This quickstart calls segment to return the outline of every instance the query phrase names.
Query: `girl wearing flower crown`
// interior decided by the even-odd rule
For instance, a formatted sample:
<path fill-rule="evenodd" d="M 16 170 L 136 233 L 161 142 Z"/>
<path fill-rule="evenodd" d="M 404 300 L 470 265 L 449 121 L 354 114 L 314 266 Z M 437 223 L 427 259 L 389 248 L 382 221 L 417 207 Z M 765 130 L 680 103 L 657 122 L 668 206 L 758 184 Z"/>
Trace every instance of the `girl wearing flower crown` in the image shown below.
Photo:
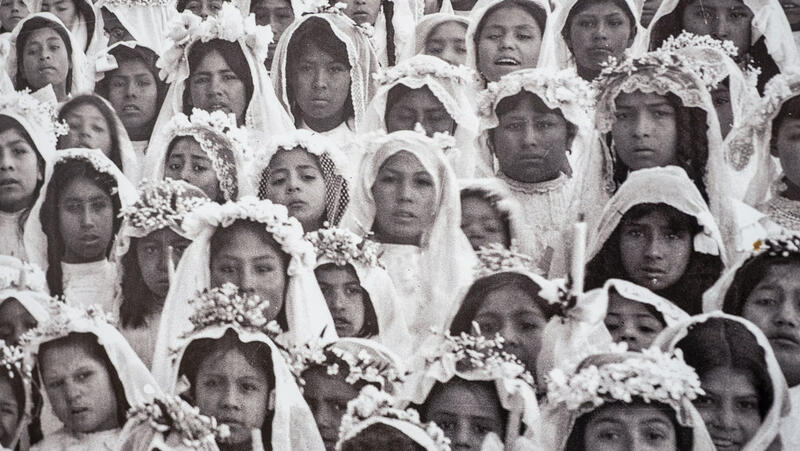
<path fill-rule="evenodd" d="M 632 173 L 606 206 L 600 221 L 598 231 L 589 239 L 585 285 L 587 289 L 599 288 L 610 278 L 619 278 L 636 283 L 671 301 L 692 315 L 701 312 L 701 294 L 714 283 L 727 263 L 727 254 L 716 224 L 700 194 L 683 171 L 676 167 L 641 169 Z"/>
<path fill-rule="evenodd" d="M 418 339 L 428 334 L 431 327 L 442 331 L 456 307 L 454 294 L 465 288 L 470 282 L 470 274 L 475 258 L 468 241 L 460 228 L 461 215 L 456 178 L 437 141 L 420 133 L 409 131 L 398 131 L 374 141 L 374 150 L 367 153 L 361 164 L 355 185 L 352 202 L 343 224 L 363 235 L 373 231 L 375 241 L 381 243 L 383 259 L 400 297 L 406 300 L 404 316 L 412 334 Z"/>
<path fill-rule="evenodd" d="M 50 319 L 27 333 L 23 341 L 26 350 L 35 360 L 38 376 L 46 392 L 46 405 L 43 411 L 43 425 L 44 439 L 31 448 L 35 450 L 70 449 L 117 449 L 120 429 L 124 423 L 129 406 L 136 401 L 149 399 L 156 389 L 155 381 L 117 329 L 108 322 L 109 317 L 96 306 L 78 308 L 54 301 L 50 306 Z M 53 412 L 57 420 L 52 424 L 44 417 Z"/>
<path fill-rule="evenodd" d="M 87 55 L 91 61 L 108 45 L 108 39 L 104 33 L 103 17 L 93 3 L 88 0 L 70 0 L 66 2 L 58 2 L 54 0 L 34 0 L 31 5 L 31 12 L 49 12 L 55 15 L 65 26 L 72 36 L 74 47 Z"/>
<path fill-rule="evenodd" d="M 466 65 L 478 73 L 485 83 L 499 81 L 502 76 L 517 70 L 537 67 L 540 59 L 542 40 L 550 10 L 549 2 L 540 0 L 529 1 L 509 0 L 491 0 L 480 4 L 470 12 L 470 22 L 465 39 L 467 48 Z"/>
<path fill-rule="evenodd" d="M 686 363 L 693 367 L 698 374 L 705 394 L 697 398 L 694 402 L 717 449 L 771 449 L 780 442 L 779 429 L 781 419 L 788 414 L 789 408 L 787 388 L 778 363 L 766 338 L 756 325 L 740 318 L 717 312 L 692 318 L 666 330 L 658 337 L 656 345 L 668 350 L 680 349 L 683 353 Z"/>
<path fill-rule="evenodd" d="M 374 77 L 380 85 L 368 108 L 363 125 L 363 132 L 382 130 L 389 132 L 401 130 L 414 130 L 420 123 L 428 136 L 438 133 L 447 133 L 456 139 L 456 147 L 460 152 L 450 155 L 453 167 L 459 177 L 472 177 L 475 156 L 474 145 L 478 125 L 469 96 L 473 88 L 472 73 L 462 67 L 458 68 L 444 62 L 438 58 L 424 55 L 417 55 L 379 73 Z"/>
<path fill-rule="evenodd" d="M 298 130 L 290 134 L 273 138 L 264 150 L 256 156 L 252 166 L 254 170 L 251 178 L 256 185 L 258 197 L 287 207 L 290 215 L 298 219 L 306 233 L 320 229 L 325 225 L 337 226 L 349 203 L 348 180 L 350 176 L 349 160 L 337 147 L 311 132 L 304 130 Z"/>
<path fill-rule="evenodd" d="M 370 40 L 377 56 L 381 67 L 390 67 L 413 55 L 414 37 L 413 32 L 417 17 L 420 13 L 417 2 L 386 0 L 344 0 L 346 7 L 343 12 L 358 25 L 373 28 L 374 34 Z"/>
<path fill-rule="evenodd" d="M 35 207 L 47 240 L 46 260 L 42 264 L 46 268 L 47 280 L 52 295 L 64 295 L 68 303 L 83 305 L 94 303 L 100 304 L 108 313 L 116 310 L 113 306 L 116 289 L 116 265 L 108 259 L 112 248 L 114 238 L 120 227 L 119 212 L 134 199 L 135 191 L 116 166 L 97 149 L 65 149 L 57 154 L 52 175 L 46 184 L 46 190 L 40 205 Z"/>
<path fill-rule="evenodd" d="M 46 309 L 49 298 L 47 286 L 44 273 L 34 265 L 24 263 L 16 258 L 5 256 L 0 256 L 0 339 L 11 345 L 17 345 L 21 336 L 28 330 L 34 328 L 38 323 L 47 319 L 48 315 Z"/>
<path fill-rule="evenodd" d="M 151 367 L 154 348 L 161 316 L 161 308 L 167 295 L 174 272 L 174 266 L 178 263 L 183 252 L 191 242 L 182 226 L 183 219 L 195 208 L 208 202 L 207 196 L 197 188 L 184 182 L 167 179 L 160 182 L 141 185 L 138 192 L 138 200 L 121 212 L 123 220 L 115 247 L 114 259 L 120 263 L 120 294 L 119 308 L 120 330 L 147 366 Z"/>
<path fill-rule="evenodd" d="M 466 42 L 465 38 L 467 29 L 470 22 L 468 18 L 450 13 L 442 12 L 424 15 L 416 25 L 416 46 L 415 55 L 424 54 L 437 57 L 455 66 L 466 65 Z"/>
<path fill-rule="evenodd" d="M 508 190 L 496 179 L 470 179 L 462 181 L 460 194 L 462 215 L 461 228 L 475 251 L 480 248 L 498 244 L 506 248 L 510 248 L 523 241 L 521 234 L 523 227 L 520 223 L 521 217 L 521 207 Z"/>
<path fill-rule="evenodd" d="M 31 388 L 31 371 L 23 350 L 19 347 L 10 345 L 0 339 L 0 449 L 5 450 L 24 449 L 28 449 L 30 441 L 27 429 L 33 413 L 33 400 Z"/>

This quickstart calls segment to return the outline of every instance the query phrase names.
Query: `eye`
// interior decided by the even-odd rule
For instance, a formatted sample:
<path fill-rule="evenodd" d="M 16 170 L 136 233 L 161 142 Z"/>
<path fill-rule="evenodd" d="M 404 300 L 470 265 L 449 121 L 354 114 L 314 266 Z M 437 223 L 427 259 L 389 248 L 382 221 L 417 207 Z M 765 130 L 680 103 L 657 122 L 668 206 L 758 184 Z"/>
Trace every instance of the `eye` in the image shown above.
<path fill-rule="evenodd" d="M 236 272 L 237 268 L 232 265 L 221 265 L 218 269 L 220 273 L 227 274 L 232 274 Z"/>
<path fill-rule="evenodd" d="M 18 156 L 24 155 L 29 153 L 30 152 L 29 149 L 28 149 L 24 147 L 14 147 L 13 149 L 13 153 Z"/>
<path fill-rule="evenodd" d="M 757 298 L 753 301 L 756 305 L 764 307 L 771 307 L 775 306 L 779 304 L 779 301 L 776 299 L 768 297 L 760 297 L 758 298 Z"/>
<path fill-rule="evenodd" d="M 275 267 L 271 265 L 261 264 L 255 266 L 255 268 L 256 272 L 261 273 L 270 273 L 275 271 Z"/>
<path fill-rule="evenodd" d="M 434 185 L 432 180 L 426 177 L 418 177 L 414 179 L 414 181 L 417 186 L 424 187 L 431 187 Z"/>
<path fill-rule="evenodd" d="M 698 398 L 692 403 L 699 408 L 702 407 L 709 407 L 715 404 L 714 400 L 709 396 L 698 396 Z"/>
<path fill-rule="evenodd" d="M 493 335 L 498 332 L 499 332 L 500 328 L 497 321 L 487 320 L 479 320 L 475 322 L 477 322 L 483 335 Z"/>
<path fill-rule="evenodd" d="M 224 80 L 226 81 L 230 81 L 239 80 L 239 78 L 234 74 L 236 73 L 229 72 L 231 73 L 226 73 L 223 77 Z"/>
<path fill-rule="evenodd" d="M 397 177 L 391 174 L 383 174 L 385 175 L 381 175 L 378 179 L 379 182 L 387 184 L 392 184 L 397 182 Z"/>
<path fill-rule="evenodd" d="M 596 25 L 596 21 L 589 19 L 583 19 L 577 21 L 577 25 L 582 28 L 588 28 L 595 27 Z"/>
<path fill-rule="evenodd" d="M 180 163 L 169 163 L 167 166 L 167 168 L 171 171 L 178 171 L 181 169 L 183 165 Z"/>
<path fill-rule="evenodd" d="M 93 374 L 93 372 L 91 371 L 84 371 L 79 373 L 78 372 L 77 379 L 80 381 L 84 381 L 90 378 Z"/>
<path fill-rule="evenodd" d="M 351 296 L 355 296 L 361 294 L 361 289 L 356 287 L 347 287 L 346 289 L 346 293 Z"/>
<path fill-rule="evenodd" d="M 618 120 L 626 119 L 630 117 L 630 114 L 626 112 L 619 112 L 619 111 L 615 113 L 615 118 Z"/>
<path fill-rule="evenodd" d="M 202 173 L 208 170 L 208 168 L 202 165 L 196 164 L 192 166 L 192 168 L 194 172 L 198 173 Z"/>
<path fill-rule="evenodd" d="M 338 401 L 335 403 L 335 407 L 337 411 L 341 412 L 345 412 L 347 409 L 347 403 L 339 401 Z"/>

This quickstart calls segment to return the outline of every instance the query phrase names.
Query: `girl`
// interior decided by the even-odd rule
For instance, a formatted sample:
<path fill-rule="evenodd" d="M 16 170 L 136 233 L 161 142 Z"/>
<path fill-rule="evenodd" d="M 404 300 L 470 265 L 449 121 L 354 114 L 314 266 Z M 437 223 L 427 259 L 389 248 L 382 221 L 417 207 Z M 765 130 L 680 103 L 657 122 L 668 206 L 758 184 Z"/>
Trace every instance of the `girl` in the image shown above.
<path fill-rule="evenodd" d="M 638 10 L 633 0 L 569 0 L 560 4 L 553 12 L 554 21 L 548 32 L 543 48 L 545 52 L 542 64 L 561 69 L 574 67 L 583 79 L 590 81 L 597 77 L 610 58 L 623 59 L 626 50 L 640 51 L 647 46 L 642 43 L 643 31 L 639 25 Z"/>
<path fill-rule="evenodd" d="M 666 354 L 655 349 L 640 353 L 612 352 L 587 356 L 574 371 L 558 369 L 551 371 L 546 403 L 543 408 L 540 449 L 563 451 L 640 449 L 687 450 L 713 450 L 714 446 L 699 414 L 691 403 L 703 394 L 697 374 L 678 355 Z"/>
<path fill-rule="evenodd" d="M 61 303 L 52 303 L 51 319 L 26 334 L 25 348 L 35 359 L 38 377 L 45 389 L 47 406 L 42 411 L 46 413 L 53 412 L 58 420 L 58 430 L 44 430 L 45 438 L 31 449 L 37 450 L 64 449 L 116 449 L 118 437 L 129 407 L 134 401 L 147 400 L 158 391 L 155 381 L 123 337 L 108 321 L 108 317 L 97 307 L 79 308 Z"/>
<path fill-rule="evenodd" d="M 306 130 L 298 130 L 292 134 L 274 138 L 266 148 L 254 159 L 252 180 L 256 183 L 258 197 L 287 207 L 290 214 L 298 219 L 306 233 L 315 231 L 325 226 L 337 226 L 347 207 L 349 200 L 348 181 L 349 163 L 346 157 L 335 145 L 331 145 L 322 138 Z"/>
<path fill-rule="evenodd" d="M 31 372 L 23 350 L 16 346 L 7 345 L 4 341 L 0 340 L 0 380 L 0 448 L 14 450 L 19 445 L 21 449 L 27 449 L 30 443 L 27 428 L 31 418 L 33 407 L 33 401 L 31 389 Z"/>
<path fill-rule="evenodd" d="M 0 261 L 0 271 L 2 283 L 0 287 L 0 340 L 10 345 L 17 345 L 21 336 L 41 322 L 47 319 L 48 315 L 46 308 L 49 301 L 48 292 L 44 273 L 37 266 L 26 264 L 13 257 L 1 256 Z"/>
<path fill-rule="evenodd" d="M 466 64 L 480 75 L 485 83 L 499 81 L 500 77 L 516 70 L 537 67 L 541 50 L 541 46 L 546 24 L 550 11 L 549 3 L 545 1 L 491 0 L 470 12 L 470 24 L 467 31 L 466 40 L 467 49 Z"/>
<path fill-rule="evenodd" d="M 33 12 L 49 12 L 56 16 L 64 25 L 74 39 L 73 43 L 75 48 L 85 53 L 91 61 L 107 47 L 108 39 L 104 33 L 103 17 L 93 3 L 88 0 L 35 0 L 30 7 Z"/>
<path fill-rule="evenodd" d="M 190 313 L 186 311 L 186 300 L 191 294 L 209 287 L 217 287 L 230 282 L 245 292 L 269 302 L 269 309 L 265 314 L 268 320 L 276 320 L 286 333 L 280 340 L 299 345 L 313 339 L 336 337 L 334 324 L 313 274 L 315 259 L 313 247 L 303 237 L 302 228 L 297 220 L 289 217 L 285 207 L 251 197 L 246 197 L 236 202 L 222 204 L 210 203 L 195 209 L 182 224 L 192 242 L 179 263 L 162 311 L 161 325 L 153 359 L 153 371 L 158 379 L 166 382 L 164 364 L 167 360 L 167 353 L 188 324 Z"/>
<path fill-rule="evenodd" d="M 345 451 L 376 451 L 388 449 L 403 451 L 446 451 L 450 449 L 450 442 L 440 428 L 433 422 L 421 423 L 418 412 L 413 409 L 400 409 L 396 400 L 390 395 L 372 386 L 365 386 L 358 397 L 347 406 L 347 412 L 342 420 L 342 426 L 336 448 Z"/>
<path fill-rule="evenodd" d="M 133 183 L 137 183 L 140 177 L 140 163 L 134 152 L 132 145 L 120 120 L 108 102 L 99 96 L 91 94 L 85 94 L 74 97 L 60 108 L 58 119 L 67 123 L 70 131 L 59 139 L 58 148 L 91 148 L 100 149 L 125 175 Z"/>
<path fill-rule="evenodd" d="M 348 337 L 369 338 L 382 344 L 401 356 L 410 354 L 410 338 L 405 320 L 402 314 L 393 283 L 378 257 L 379 250 L 376 244 L 343 229 L 322 229 L 307 235 L 307 239 L 314 245 L 317 253 L 317 263 L 315 275 L 332 315 L 338 337 Z"/>
<path fill-rule="evenodd" d="M 119 212 L 134 200 L 135 190 L 114 164 L 97 149 L 65 149 L 57 154 L 52 175 L 47 184 L 42 203 L 38 208 L 38 215 L 47 240 L 47 259 L 45 263 L 48 284 L 52 295 L 64 295 L 68 303 L 79 304 L 96 303 L 109 312 L 115 311 L 113 304 L 115 293 L 116 265 L 108 260 L 115 236 L 120 227 Z"/>
<path fill-rule="evenodd" d="M 166 47 L 167 35 L 169 28 L 169 19 L 175 14 L 172 5 L 160 2 L 137 1 L 125 2 L 110 0 L 103 0 L 96 3 L 96 8 L 100 11 L 103 18 L 105 30 L 110 39 L 108 46 L 113 47 L 117 42 L 126 41 L 135 41 L 138 45 L 158 52 Z"/>
<path fill-rule="evenodd" d="M 414 37 L 413 32 L 417 15 L 420 15 L 418 10 L 412 11 L 411 6 L 417 7 L 418 2 L 386 0 L 345 0 L 346 7 L 344 13 L 359 26 L 367 25 L 374 28 L 374 34 L 370 39 L 381 67 L 390 67 L 413 55 Z"/>
<path fill-rule="evenodd" d="M 676 167 L 646 169 L 633 172 L 606 206 L 597 231 L 589 240 L 585 287 L 589 289 L 600 287 L 610 278 L 619 278 L 636 283 L 671 301 L 691 315 L 701 312 L 701 294 L 714 283 L 727 263 L 726 251 L 713 218 L 700 194 L 682 170 Z"/>
<path fill-rule="evenodd" d="M 279 451 L 302 450 L 321 451 L 324 447 L 309 409 L 302 397 L 281 352 L 272 339 L 273 333 L 265 317 L 267 306 L 229 284 L 198 293 L 191 301 L 195 308 L 190 329 L 178 343 L 178 353 L 171 353 L 165 387 L 168 392 L 180 395 L 199 410 L 201 414 L 213 417 L 221 424 L 229 426 L 230 435 L 217 443 L 221 449 L 253 450 L 268 449 Z M 236 313 L 232 315 L 221 314 L 225 310 Z"/>
<path fill-rule="evenodd" d="M 0 168 L 0 182 L 4 188 L 0 192 L 0 232 L 5 238 L 0 245 L 0 255 L 7 255 L 31 261 L 37 261 L 37 251 L 41 250 L 43 237 L 37 220 L 31 219 L 30 212 L 40 193 L 46 173 L 46 165 L 54 153 L 57 138 L 56 131 L 63 131 L 55 119 L 55 110 L 48 104 L 42 103 L 27 93 L 5 92 L 0 101 L 0 152 L 2 164 Z"/>
<path fill-rule="evenodd" d="M 361 234 L 374 233 L 374 240 L 380 242 L 384 261 L 401 298 L 406 299 L 404 317 L 415 340 L 428 334 L 431 327 L 443 331 L 455 307 L 453 295 L 468 285 L 475 258 L 468 241 L 460 229 L 460 207 L 455 177 L 437 141 L 412 131 L 398 131 L 376 140 L 373 144 L 375 150 L 367 153 L 361 163 L 350 209 L 342 223 Z"/>
<path fill-rule="evenodd" d="M 174 273 L 174 266 L 191 241 L 182 227 L 183 220 L 195 208 L 208 202 L 207 196 L 197 188 L 185 182 L 166 179 L 160 182 L 140 185 L 136 202 L 121 212 L 123 219 L 114 254 L 115 261 L 119 263 L 120 297 L 119 304 L 120 330 L 148 368 L 152 366 L 152 358 L 162 307 Z"/>
<path fill-rule="evenodd" d="M 626 342 L 628 350 L 636 352 L 649 348 L 660 332 L 667 327 L 670 327 L 689 318 L 688 314 L 670 301 L 657 295 L 643 287 L 621 279 L 608 279 L 601 289 L 589 291 L 586 296 L 596 296 L 604 298 L 601 302 L 607 306 L 604 323 L 615 342 Z"/>
<path fill-rule="evenodd" d="M 290 115 L 296 127 L 311 130 L 332 139 L 344 150 L 353 147 L 347 145 L 352 138 L 354 130 L 360 129 L 368 102 L 373 96 L 376 88 L 370 76 L 378 70 L 378 60 L 364 31 L 340 12 L 330 11 L 325 13 L 306 15 L 297 20 L 283 34 L 276 49 L 271 72 L 275 90 L 284 108 Z M 358 156 L 348 152 L 348 157 L 354 162 L 358 160 Z"/>
<path fill-rule="evenodd" d="M 152 174 L 157 181 L 166 178 L 182 180 L 201 189 L 211 200 L 221 203 L 234 200 L 249 192 L 249 186 L 243 172 L 245 158 L 250 153 L 247 143 L 247 131 L 237 127 L 233 115 L 227 115 L 221 111 L 208 112 L 195 108 L 190 116 L 179 113 L 169 122 L 153 140 L 148 151 L 147 173 Z"/>
<path fill-rule="evenodd" d="M 239 7 L 243 10 L 255 15 L 255 20 L 258 25 L 270 26 L 273 33 L 273 40 L 269 45 L 269 54 L 265 62 L 267 69 L 271 68 L 275 53 L 277 43 L 285 30 L 294 22 L 296 17 L 300 17 L 308 7 L 297 0 L 292 1 L 288 0 L 248 0 L 245 2 L 241 2 Z"/>
<path fill-rule="evenodd" d="M 188 11 L 203 19 L 216 16 L 219 14 L 222 9 L 224 3 L 228 3 L 228 0 L 178 0 L 175 6 L 178 12 L 183 13 L 184 11 Z"/>
<path fill-rule="evenodd" d="M 640 0 L 636 3 L 641 5 L 641 14 L 640 23 L 643 28 L 648 29 L 650 24 L 651 24 L 656 12 L 659 8 L 663 0 Z"/>
<path fill-rule="evenodd" d="M 778 436 L 781 417 L 787 414 L 789 409 L 786 385 L 767 339 L 755 325 L 743 319 L 717 312 L 698 316 L 666 330 L 659 336 L 656 344 L 667 350 L 680 349 L 685 357 L 686 362 L 696 370 L 705 394 L 694 401 L 717 449 L 769 449 L 782 441 Z"/>
<path fill-rule="evenodd" d="M 391 68 L 377 74 L 374 78 L 380 86 L 368 107 L 363 124 L 363 132 L 382 130 L 393 132 L 399 130 L 414 130 L 417 124 L 421 124 L 428 136 L 438 133 L 446 133 L 455 137 L 455 146 L 461 152 L 452 152 L 449 156 L 457 175 L 462 178 L 472 176 L 475 157 L 474 143 L 478 126 L 477 119 L 473 112 L 474 108 L 469 98 L 473 82 L 471 73 L 463 68 L 456 68 L 433 56 L 417 55 Z"/>
<path fill-rule="evenodd" d="M 55 93 L 57 99 L 60 103 L 73 93 L 92 92 L 94 85 L 94 75 L 91 65 L 88 64 L 86 55 L 80 47 L 75 45 L 72 35 L 57 17 L 49 13 L 34 13 L 19 22 L 12 33 L 12 53 L 9 57 L 9 62 L 16 61 L 7 65 L 7 69 L 16 89 L 21 90 L 28 88 L 35 91 L 50 85 Z"/>
<path fill-rule="evenodd" d="M 348 403 L 358 395 L 361 388 L 367 385 L 372 385 L 391 394 L 396 384 L 402 382 L 399 364 L 399 358 L 386 348 L 369 340 L 349 338 L 343 338 L 324 347 L 291 350 L 293 359 L 292 368 L 303 391 L 303 395 L 313 414 L 327 451 L 333 451 L 339 436 L 340 424 Z"/>
<path fill-rule="evenodd" d="M 0 34 L 12 33 L 11 32 L 19 21 L 26 17 L 30 12 L 26 3 L 21 0 L 6 0 L 0 3 Z"/>
<path fill-rule="evenodd" d="M 466 17 L 443 12 L 425 15 L 417 24 L 415 32 L 416 38 L 415 55 L 424 54 L 437 57 L 453 65 L 458 66 L 466 64 L 466 33 L 470 20 Z"/>
<path fill-rule="evenodd" d="M 508 190 L 496 179 L 489 178 L 485 179 L 472 179 L 462 181 L 460 194 L 462 215 L 461 222 L 461 228 L 476 252 L 479 248 L 498 244 L 509 249 L 524 241 L 521 235 L 523 228 L 521 222 L 521 207 Z"/>

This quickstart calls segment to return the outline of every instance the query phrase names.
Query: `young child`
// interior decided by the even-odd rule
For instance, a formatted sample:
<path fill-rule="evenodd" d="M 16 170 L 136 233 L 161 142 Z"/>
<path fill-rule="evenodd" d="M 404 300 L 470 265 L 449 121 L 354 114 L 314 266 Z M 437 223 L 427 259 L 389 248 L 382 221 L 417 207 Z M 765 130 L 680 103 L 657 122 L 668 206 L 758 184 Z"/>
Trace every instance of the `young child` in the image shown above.
<path fill-rule="evenodd" d="M 521 207 L 508 190 L 498 180 L 491 178 L 484 179 L 469 179 L 461 181 L 461 228 L 475 250 L 497 244 L 509 249 L 524 241 L 521 233 L 524 229 L 521 223 Z"/>
<path fill-rule="evenodd" d="M 693 402 L 699 412 L 717 449 L 769 449 L 779 443 L 788 446 L 779 436 L 780 421 L 789 411 L 787 388 L 769 342 L 757 326 L 741 318 L 716 312 L 698 316 L 666 330 L 659 336 L 657 345 L 667 350 L 680 349 L 683 353 L 686 363 L 693 367 L 698 374 L 704 394 Z"/>
<path fill-rule="evenodd" d="M 31 418 L 33 407 L 33 401 L 31 389 L 31 370 L 22 348 L 10 345 L 0 339 L 0 381 L 0 449 L 14 450 L 18 446 L 22 449 L 27 449 L 30 443 L 27 428 Z"/>
<path fill-rule="evenodd" d="M 345 0 L 346 7 L 343 12 L 361 27 L 365 25 L 374 27 L 374 34 L 370 40 L 377 56 L 379 64 L 383 67 L 390 67 L 413 55 L 414 41 L 414 28 L 419 11 L 412 11 L 412 6 L 416 7 L 416 2 L 386 0 Z"/>
<path fill-rule="evenodd" d="M 418 21 L 416 28 L 416 44 L 415 55 L 424 54 L 437 57 L 455 66 L 465 65 L 467 49 L 465 39 L 468 26 L 470 22 L 468 18 L 448 13 L 440 13 L 428 14 Z"/>
<path fill-rule="evenodd" d="M 347 208 L 349 201 L 348 181 L 351 171 L 348 159 L 336 145 L 307 130 L 298 130 L 293 133 L 273 138 L 267 146 L 257 154 L 251 163 L 251 179 L 256 186 L 258 197 L 287 207 L 290 215 L 298 219 L 306 233 L 312 232 L 327 226 L 337 226 Z"/>
<path fill-rule="evenodd" d="M 255 16 L 256 24 L 265 26 L 269 25 L 273 33 L 273 40 L 269 45 L 269 54 L 265 62 L 267 69 L 271 68 L 275 53 L 278 41 L 283 33 L 304 11 L 307 7 L 296 0 L 292 1 L 288 0 L 249 0 L 249 12 Z M 240 3 L 240 8 L 245 9 L 245 5 Z"/>
<path fill-rule="evenodd" d="M 37 0 L 31 3 L 31 10 L 36 13 L 43 12 L 49 12 L 57 17 L 74 38 L 74 47 L 85 53 L 91 61 L 96 57 L 107 47 L 108 39 L 104 33 L 103 17 L 93 3 L 88 0 L 69 0 L 65 1 L 49 0 Z"/>
<path fill-rule="evenodd" d="M 7 0 L 0 3 L 0 35 L 12 32 L 17 23 L 28 15 L 30 11 L 26 3 L 21 0 Z"/>
<path fill-rule="evenodd" d="M 194 209 L 210 201 L 201 190 L 185 182 L 167 179 L 154 183 L 144 183 L 139 187 L 137 201 L 122 211 L 122 224 L 115 245 L 114 258 L 119 264 L 119 308 L 120 330 L 148 368 L 152 366 L 152 359 L 162 307 L 174 275 L 174 267 L 180 260 L 181 255 L 191 241 L 182 226 L 184 218 Z"/>
<path fill-rule="evenodd" d="M 0 256 L 0 311 L 0 339 L 9 345 L 18 345 L 20 336 L 48 318 L 46 307 L 49 301 L 49 296 L 44 273 L 34 265 L 24 263 L 14 257 Z"/>

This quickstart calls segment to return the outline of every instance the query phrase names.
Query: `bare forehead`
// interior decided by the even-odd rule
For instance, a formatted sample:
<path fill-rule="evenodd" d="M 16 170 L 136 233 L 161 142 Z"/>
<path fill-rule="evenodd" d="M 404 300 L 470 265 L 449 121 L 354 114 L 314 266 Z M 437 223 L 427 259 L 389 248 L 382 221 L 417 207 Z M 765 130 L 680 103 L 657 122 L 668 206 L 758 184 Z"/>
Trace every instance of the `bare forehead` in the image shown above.
<path fill-rule="evenodd" d="M 407 174 L 424 172 L 429 174 L 427 170 L 420 161 L 416 155 L 406 150 L 400 150 L 390 157 L 386 159 L 380 168 L 380 171 L 388 171 Z"/>
<path fill-rule="evenodd" d="M 68 116 L 73 118 L 77 117 L 81 118 L 105 120 L 105 119 L 99 109 L 94 105 L 87 103 L 81 103 L 73 108 L 68 114 Z"/>
<path fill-rule="evenodd" d="M 662 105 L 671 105 L 668 98 L 666 96 L 655 93 L 647 93 L 640 91 L 629 92 L 631 93 L 623 92 L 619 93 L 615 100 L 616 108 L 627 107 L 647 106 Z"/>
<path fill-rule="evenodd" d="M 311 166 L 319 169 L 319 164 L 317 156 L 300 147 L 296 147 L 292 149 L 281 149 L 270 159 L 269 168 L 273 169 L 290 168 L 296 168 L 302 166 Z"/>
<path fill-rule="evenodd" d="M 494 27 L 507 28 L 515 28 L 523 26 L 528 26 L 538 30 L 539 26 L 529 10 L 521 6 L 512 4 L 498 8 L 486 15 L 483 20 L 484 28 Z M 536 6 L 531 7 L 536 9 Z"/>
<path fill-rule="evenodd" d="M 30 35 L 29 39 L 26 41 L 26 45 L 33 43 L 42 43 L 57 39 L 59 42 L 63 43 L 61 36 L 53 29 L 49 27 L 43 27 L 33 31 Z"/>
<path fill-rule="evenodd" d="M 450 20 L 439 24 L 434 27 L 429 34 L 428 39 L 441 39 L 464 38 L 467 30 L 467 25 L 457 21 Z"/>
<path fill-rule="evenodd" d="M 625 16 L 626 12 L 614 2 L 609 0 L 604 1 L 594 1 L 577 13 L 576 17 L 590 16 L 593 17 L 613 16 L 620 15 Z"/>

